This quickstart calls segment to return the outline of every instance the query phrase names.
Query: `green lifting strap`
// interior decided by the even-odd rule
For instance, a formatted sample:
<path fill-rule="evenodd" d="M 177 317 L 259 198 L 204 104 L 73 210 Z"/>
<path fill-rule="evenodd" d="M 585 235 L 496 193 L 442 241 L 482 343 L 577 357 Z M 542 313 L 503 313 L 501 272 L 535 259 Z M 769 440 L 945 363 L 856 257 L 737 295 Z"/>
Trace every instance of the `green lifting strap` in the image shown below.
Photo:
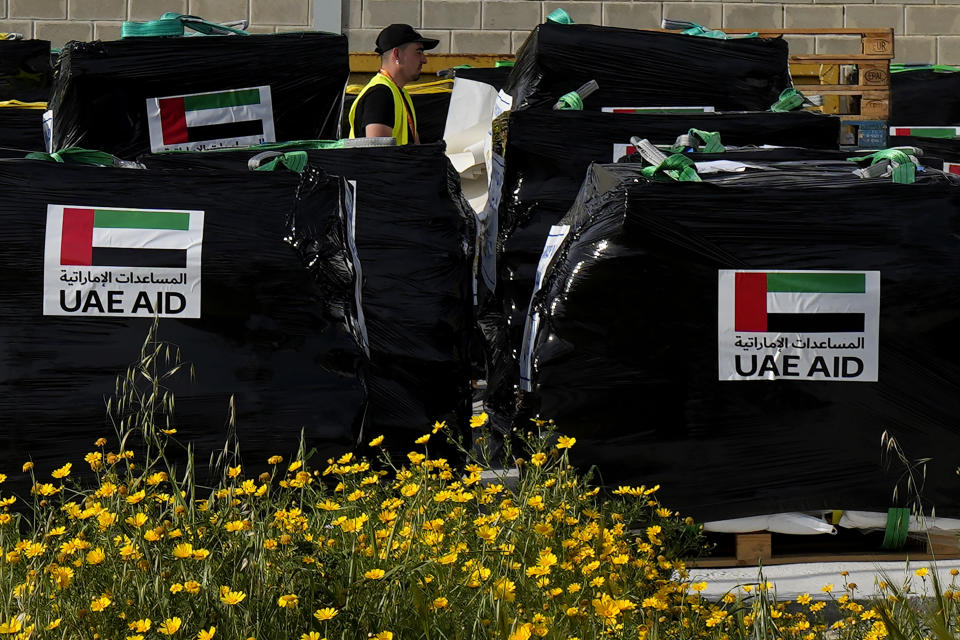
<path fill-rule="evenodd" d="M 688 145 L 678 144 L 685 136 L 678 137 L 678 143 L 671 147 L 670 151 L 680 152 L 684 151 L 687 146 L 694 147 L 696 151 L 707 153 L 721 153 L 725 151 L 719 132 L 711 132 L 693 128 L 689 129 L 686 137 L 691 139 L 691 143 L 699 142 L 702 144 L 692 144 Z"/>
<path fill-rule="evenodd" d="M 561 24 L 574 24 L 573 20 L 567 12 L 561 8 L 557 8 L 550 13 L 546 18 L 546 21 Z"/>
<path fill-rule="evenodd" d="M 669 156 L 657 165 L 645 167 L 641 170 L 643 176 L 653 180 L 668 181 L 668 180 L 679 181 L 702 182 L 696 171 L 695 164 L 692 160 L 681 154 L 674 154 Z"/>
<path fill-rule="evenodd" d="M 894 148 L 889 148 L 870 154 L 864 156 L 848 158 L 847 160 L 851 162 L 858 162 L 871 160 L 871 166 L 875 165 L 885 160 L 889 162 L 892 167 L 892 182 L 899 184 L 911 184 L 915 182 L 916 176 L 916 166 L 907 153 L 900 149 Z"/>
<path fill-rule="evenodd" d="M 574 110 L 583 111 L 583 102 L 581 97 L 575 90 L 560 97 L 557 103 L 559 105 L 558 110 Z"/>
<path fill-rule="evenodd" d="M 709 38 L 725 40 L 729 39 L 758 38 L 757 32 L 732 37 L 721 30 L 711 30 L 695 23 L 691 23 L 693 26 L 682 31 L 682 35 L 690 35 Z"/>
<path fill-rule="evenodd" d="M 123 22 L 121 29 L 121 38 L 152 37 L 175 37 L 184 36 L 187 27 L 203 35 L 250 35 L 245 31 L 224 25 L 206 21 L 196 16 L 186 15 L 173 12 L 168 12 L 163 14 L 159 20 L 144 22 Z"/>
<path fill-rule="evenodd" d="M 903 508 L 889 508 L 886 528 L 883 541 L 881 545 L 883 549 L 892 550 L 900 549 L 905 545 L 909 531 L 910 517 L 910 513 L 909 509 Z"/>
<path fill-rule="evenodd" d="M 273 171 L 280 165 L 296 173 L 302 173 L 307 164 L 308 158 L 306 151 L 288 151 L 290 152 L 281 153 L 277 155 L 270 160 L 256 167 L 253 171 Z"/>
<path fill-rule="evenodd" d="M 84 149 L 77 147 L 72 147 L 51 153 L 39 152 L 28 153 L 24 158 L 28 159 L 41 160 L 62 163 L 69 163 L 86 164 L 98 166 L 117 166 L 119 163 L 119 159 L 109 153 L 95 150 Z"/>
<path fill-rule="evenodd" d="M 938 72 L 960 72 L 960 66 L 944 65 L 907 65 L 902 63 L 890 64 L 890 73 L 900 73 L 913 71 L 930 70 Z"/>
<path fill-rule="evenodd" d="M 801 107 L 804 102 L 804 97 L 800 92 L 793 88 L 789 88 L 782 91 L 777 102 L 770 106 L 770 111 L 775 112 L 786 112 L 795 110 Z"/>

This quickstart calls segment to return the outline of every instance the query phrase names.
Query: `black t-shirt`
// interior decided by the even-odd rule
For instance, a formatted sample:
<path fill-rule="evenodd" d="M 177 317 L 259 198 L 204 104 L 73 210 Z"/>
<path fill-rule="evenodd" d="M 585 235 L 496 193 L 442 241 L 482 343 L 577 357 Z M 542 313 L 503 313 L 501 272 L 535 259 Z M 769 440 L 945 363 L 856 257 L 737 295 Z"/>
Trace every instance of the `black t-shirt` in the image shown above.
<path fill-rule="evenodd" d="M 384 85 L 375 85 L 366 91 L 362 97 L 357 100 L 354 122 L 354 133 L 357 138 L 365 137 L 365 129 L 367 124 L 382 124 L 391 128 L 395 127 L 394 118 L 394 104 L 391 89 Z M 407 104 L 408 113 L 413 111 L 404 95 L 404 99 Z M 414 133 L 408 129 L 409 134 L 411 141 Z"/>

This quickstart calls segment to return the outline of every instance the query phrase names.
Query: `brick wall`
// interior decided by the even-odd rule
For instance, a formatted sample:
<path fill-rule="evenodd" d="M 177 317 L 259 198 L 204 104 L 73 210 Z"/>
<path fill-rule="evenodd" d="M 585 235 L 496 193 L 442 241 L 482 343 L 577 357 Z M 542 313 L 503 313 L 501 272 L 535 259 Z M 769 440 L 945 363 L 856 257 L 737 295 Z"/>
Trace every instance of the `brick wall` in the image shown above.
<path fill-rule="evenodd" d="M 576 22 L 642 28 L 658 27 L 662 17 L 689 20 L 714 28 L 839 27 L 895 27 L 897 62 L 960 64 L 960 0 L 848 0 L 843 4 L 828 0 L 783 0 L 779 2 L 675 0 L 319 0 L 324 3 L 342 2 L 342 24 L 354 51 L 370 51 L 379 29 L 392 22 L 407 22 L 442 42 L 437 51 L 456 53 L 514 53 L 530 29 L 555 8 L 564 7 Z M 0 0 L 0 31 L 19 31 L 30 37 L 50 39 L 56 47 L 71 39 L 118 39 L 122 20 L 153 20 L 166 11 L 188 12 L 211 20 L 250 19 L 252 33 L 310 29 L 313 0 Z M 841 53 L 858 51 L 858 39 L 835 37 L 792 37 L 791 51 L 813 53 Z"/>

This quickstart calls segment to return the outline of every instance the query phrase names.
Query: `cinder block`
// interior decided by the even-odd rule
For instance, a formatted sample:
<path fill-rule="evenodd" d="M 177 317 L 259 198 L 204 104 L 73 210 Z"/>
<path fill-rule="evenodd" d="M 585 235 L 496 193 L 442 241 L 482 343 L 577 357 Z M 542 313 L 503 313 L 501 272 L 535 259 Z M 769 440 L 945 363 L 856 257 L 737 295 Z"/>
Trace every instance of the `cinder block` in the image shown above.
<path fill-rule="evenodd" d="M 511 50 L 511 31 L 494 30 L 478 31 L 451 31 L 450 53 L 482 54 L 508 54 Z"/>
<path fill-rule="evenodd" d="M 248 33 L 255 34 L 272 34 L 276 33 L 277 29 L 274 25 L 252 25 L 247 28 Z"/>
<path fill-rule="evenodd" d="M 939 64 L 954 65 L 960 65 L 960 36 L 939 36 L 937 40 L 938 49 L 936 62 Z"/>
<path fill-rule="evenodd" d="M 602 24 L 608 26 L 622 27 L 636 29 L 648 29 L 661 27 L 662 9 L 660 3 L 648 2 L 603 2 L 603 9 Z"/>
<path fill-rule="evenodd" d="M 933 36 L 900 36 L 898 35 L 895 40 L 895 54 L 894 62 L 913 64 L 933 64 L 937 59 L 937 38 Z"/>
<path fill-rule="evenodd" d="M 427 52 L 428 56 L 434 53 L 449 53 L 450 49 L 450 30 L 436 30 L 424 29 L 420 31 L 423 36 L 439 40 L 437 47 Z"/>
<path fill-rule="evenodd" d="M 951 35 L 960 32 L 960 6 L 911 6 L 905 8 L 905 26 L 904 33 L 922 35 Z"/>
<path fill-rule="evenodd" d="M 780 0 L 785 6 L 791 4 L 812 4 L 814 0 Z"/>
<path fill-rule="evenodd" d="M 364 28 L 381 28 L 394 23 L 405 23 L 417 27 L 421 27 L 421 0 L 363 0 L 362 21 Z"/>
<path fill-rule="evenodd" d="M 28 39 L 33 37 L 33 22 L 26 20 L 22 21 L 18 20 L 0 20 L 0 32 L 9 33 L 19 33 Z"/>
<path fill-rule="evenodd" d="M 836 55 L 857 54 L 861 53 L 862 49 L 861 40 L 859 36 L 816 36 L 816 54 L 832 54 Z"/>
<path fill-rule="evenodd" d="M 530 33 L 530 31 L 513 31 L 511 34 L 511 53 L 516 53 L 526 40 Z"/>
<path fill-rule="evenodd" d="M 121 39 L 122 27 L 123 22 L 98 22 L 100 21 L 94 23 L 94 39 L 102 41 L 113 41 Z"/>
<path fill-rule="evenodd" d="M 723 24 L 723 3 L 689 2 L 663 2 L 662 7 L 662 17 L 677 20 L 687 20 L 708 28 L 719 29 Z"/>
<path fill-rule="evenodd" d="M 68 15 L 70 20 L 118 20 L 122 21 L 127 19 L 127 0 L 69 0 L 68 9 Z"/>
<path fill-rule="evenodd" d="M 296 25 L 309 25 L 309 0 L 250 0 L 251 24 Z"/>
<path fill-rule="evenodd" d="M 423 0 L 423 10 L 422 26 L 426 28 L 457 29 L 481 29 L 481 3 L 476 0 Z"/>
<path fill-rule="evenodd" d="M 279 25 L 275 27 L 275 33 L 300 33 L 311 30 L 311 25 Z"/>
<path fill-rule="evenodd" d="M 373 52 L 375 48 L 376 39 L 381 29 L 348 29 L 344 31 L 348 39 L 348 50 L 351 52 Z"/>
<path fill-rule="evenodd" d="M 750 29 L 779 28 L 783 27 L 783 7 L 778 4 L 738 4 L 734 5 L 723 5 L 723 28 Z"/>
<path fill-rule="evenodd" d="M 541 22 L 541 7 L 539 2 L 527 0 L 488 0 L 482 4 L 482 28 L 492 30 L 513 29 L 518 30 L 531 29 Z"/>
<path fill-rule="evenodd" d="M 245 19 L 249 19 L 249 0 L 189 0 L 189 14 L 201 17 L 209 21 L 220 22 Z"/>
<path fill-rule="evenodd" d="M 783 27 L 788 28 L 830 28 L 843 24 L 844 14 L 844 7 L 840 5 L 811 5 L 807 6 L 784 6 L 783 11 Z"/>
<path fill-rule="evenodd" d="M 932 4 L 932 0 L 876 0 L 877 4 L 895 4 L 905 5 L 916 4 L 923 5 Z M 941 2 L 940 4 L 945 4 Z"/>
<path fill-rule="evenodd" d="M 159 19 L 165 12 L 175 12 L 183 14 L 188 13 L 188 5 L 187 0 L 128 0 L 128 20 L 135 21 L 147 21 Z"/>
<path fill-rule="evenodd" d="M 346 28 L 362 28 L 362 0 L 349 0 L 349 2 L 343 2 L 342 7 L 343 15 L 341 16 L 343 24 Z"/>
<path fill-rule="evenodd" d="M 904 24 L 904 12 L 903 7 L 893 5 L 889 6 L 849 6 L 845 8 L 844 26 L 851 28 L 864 28 L 893 27 L 898 35 L 903 32 Z M 895 47 L 899 49 L 900 43 L 899 36 L 895 42 Z"/>
<path fill-rule="evenodd" d="M 564 9 L 577 24 L 585 24 L 602 25 L 602 12 L 604 3 L 595 1 L 575 1 L 565 0 L 559 1 L 554 0 L 542 2 L 542 21 L 553 11 L 558 8 Z"/>
<path fill-rule="evenodd" d="M 8 13 L 10 18 L 45 18 L 64 19 L 67 15 L 67 5 L 66 0 L 10 0 L 10 5 Z"/>
<path fill-rule="evenodd" d="M 811 54 L 815 53 L 815 37 L 811 36 L 795 35 L 784 36 L 784 39 L 788 43 L 789 53 L 792 54 Z"/>
<path fill-rule="evenodd" d="M 52 48 L 60 48 L 68 42 L 74 40 L 86 42 L 92 40 L 93 32 L 93 22 L 44 21 L 36 21 L 35 26 L 35 38 L 49 40 Z"/>
<path fill-rule="evenodd" d="M 5 19 L 7 16 L 7 0 L 0 0 L 0 19 Z"/>

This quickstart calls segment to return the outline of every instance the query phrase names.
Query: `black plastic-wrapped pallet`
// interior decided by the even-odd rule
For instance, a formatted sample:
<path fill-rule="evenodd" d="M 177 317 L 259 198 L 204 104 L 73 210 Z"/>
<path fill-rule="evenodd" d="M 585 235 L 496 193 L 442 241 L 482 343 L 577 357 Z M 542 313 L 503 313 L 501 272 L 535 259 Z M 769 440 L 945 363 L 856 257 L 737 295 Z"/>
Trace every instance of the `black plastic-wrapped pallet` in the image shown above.
<path fill-rule="evenodd" d="M 443 420 L 467 433 L 472 400 L 470 354 L 473 325 L 472 289 L 475 216 L 459 190 L 459 178 L 445 156 L 442 144 L 393 147 L 308 150 L 309 163 L 356 181 L 356 245 L 363 276 L 361 299 L 370 348 L 370 366 L 366 379 L 369 400 L 364 429 L 374 432 L 419 434 L 436 420 Z M 149 168 L 180 167 L 217 171 L 228 169 L 247 172 L 247 160 L 259 151 L 254 150 L 144 155 L 138 159 Z M 394 446 L 410 439 L 395 438 Z"/>
<path fill-rule="evenodd" d="M 939 71 L 931 69 L 902 70 L 891 74 L 891 110 L 889 124 L 907 126 L 930 126 L 960 124 L 960 71 Z"/>
<path fill-rule="evenodd" d="M 888 139 L 888 146 L 908 146 L 917 147 L 923 150 L 925 155 L 937 158 L 947 162 L 956 163 L 960 163 L 960 139 L 931 138 L 912 136 L 890 136 Z"/>
<path fill-rule="evenodd" d="M 551 109 L 558 98 L 591 80 L 597 80 L 600 89 L 585 101 L 585 109 L 598 110 L 603 107 L 684 106 L 708 106 L 718 110 L 765 110 L 775 103 L 783 90 L 792 86 L 789 71 L 787 42 L 778 38 L 738 38 L 723 40 L 670 33 L 588 25 L 565 25 L 548 22 L 535 28 L 517 53 L 515 66 L 505 90 L 513 96 L 513 109 Z"/>
<path fill-rule="evenodd" d="M 840 121 L 837 117 L 805 112 L 774 113 L 758 112 L 688 114 L 619 114 L 588 112 L 541 112 L 528 110 L 510 113 L 503 184 L 498 219 L 497 296 L 501 310 L 492 311 L 496 318 L 485 321 L 491 342 L 508 337 L 509 344 L 494 349 L 501 357 L 519 349 L 527 305 L 533 286 L 536 266 L 550 228 L 570 209 L 581 185 L 590 162 L 612 162 L 628 151 L 631 136 L 646 138 L 655 144 L 671 144 L 690 128 L 719 132 L 724 145 L 778 145 L 837 151 L 839 141 Z M 492 364 L 489 383 L 491 402 L 499 412 L 513 406 L 513 389 L 517 381 L 513 364 L 510 359 Z M 491 332 L 491 323 L 506 322 L 508 328 Z"/>
<path fill-rule="evenodd" d="M 111 42 L 69 43 L 60 54 L 51 105 L 54 115 L 53 149 L 75 146 L 103 150 L 126 159 L 151 151 L 240 147 L 265 142 L 310 139 L 336 139 L 339 135 L 343 88 L 350 73 L 346 37 L 327 33 L 291 33 L 262 35 L 173 38 L 141 38 Z"/>
<path fill-rule="evenodd" d="M 289 172 L 258 176 L 225 172 L 219 175 L 178 170 L 151 171 L 8 159 L 0 162 L 0 218 L 3 222 L 0 302 L 0 469 L 11 470 L 32 458 L 42 476 L 68 459 L 74 462 L 102 435 L 118 446 L 104 407 L 115 392 L 115 380 L 135 360 L 158 313 L 158 338 L 169 343 L 196 372 L 193 381 L 186 368 L 168 382 L 177 396 L 172 426 L 177 440 L 193 443 L 200 468 L 228 439 L 231 401 L 236 409 L 236 434 L 246 468 L 265 470 L 267 456 L 296 454 L 301 435 L 324 456 L 340 453 L 356 444 L 366 399 L 361 377 L 365 362 L 356 316 L 355 273 L 348 238 L 352 201 L 346 181 L 314 170 L 302 178 Z"/>
<path fill-rule="evenodd" d="M 0 101 L 17 100 L 25 102 L 40 102 L 47 101 L 51 91 L 53 75 L 50 58 L 51 54 L 50 42 L 45 40 L 0 40 Z"/>
<path fill-rule="evenodd" d="M 42 128 L 43 109 L 26 109 L 15 107 L 0 107 L 0 157 L 23 157 L 27 151 L 43 151 L 45 147 Z"/>
<path fill-rule="evenodd" d="M 577 439 L 576 460 L 584 466 L 596 465 L 606 484 L 661 484 L 661 499 L 701 520 L 819 509 L 884 510 L 906 505 L 915 495 L 903 485 L 907 464 L 882 451 L 881 434 L 894 436 L 909 460 L 932 457 L 924 466 L 923 505 L 951 518 L 959 514 L 954 459 L 942 453 L 960 445 L 955 417 L 960 411 L 960 357 L 951 340 L 960 325 L 960 223 L 960 178 L 933 171 L 921 172 L 914 184 L 894 184 L 888 179 L 861 179 L 843 171 L 762 171 L 705 178 L 701 183 L 651 182 L 626 165 L 593 167 L 583 187 L 593 195 L 581 199 L 555 230 L 555 248 L 532 304 L 538 329 L 531 334 L 531 405 Z"/>

